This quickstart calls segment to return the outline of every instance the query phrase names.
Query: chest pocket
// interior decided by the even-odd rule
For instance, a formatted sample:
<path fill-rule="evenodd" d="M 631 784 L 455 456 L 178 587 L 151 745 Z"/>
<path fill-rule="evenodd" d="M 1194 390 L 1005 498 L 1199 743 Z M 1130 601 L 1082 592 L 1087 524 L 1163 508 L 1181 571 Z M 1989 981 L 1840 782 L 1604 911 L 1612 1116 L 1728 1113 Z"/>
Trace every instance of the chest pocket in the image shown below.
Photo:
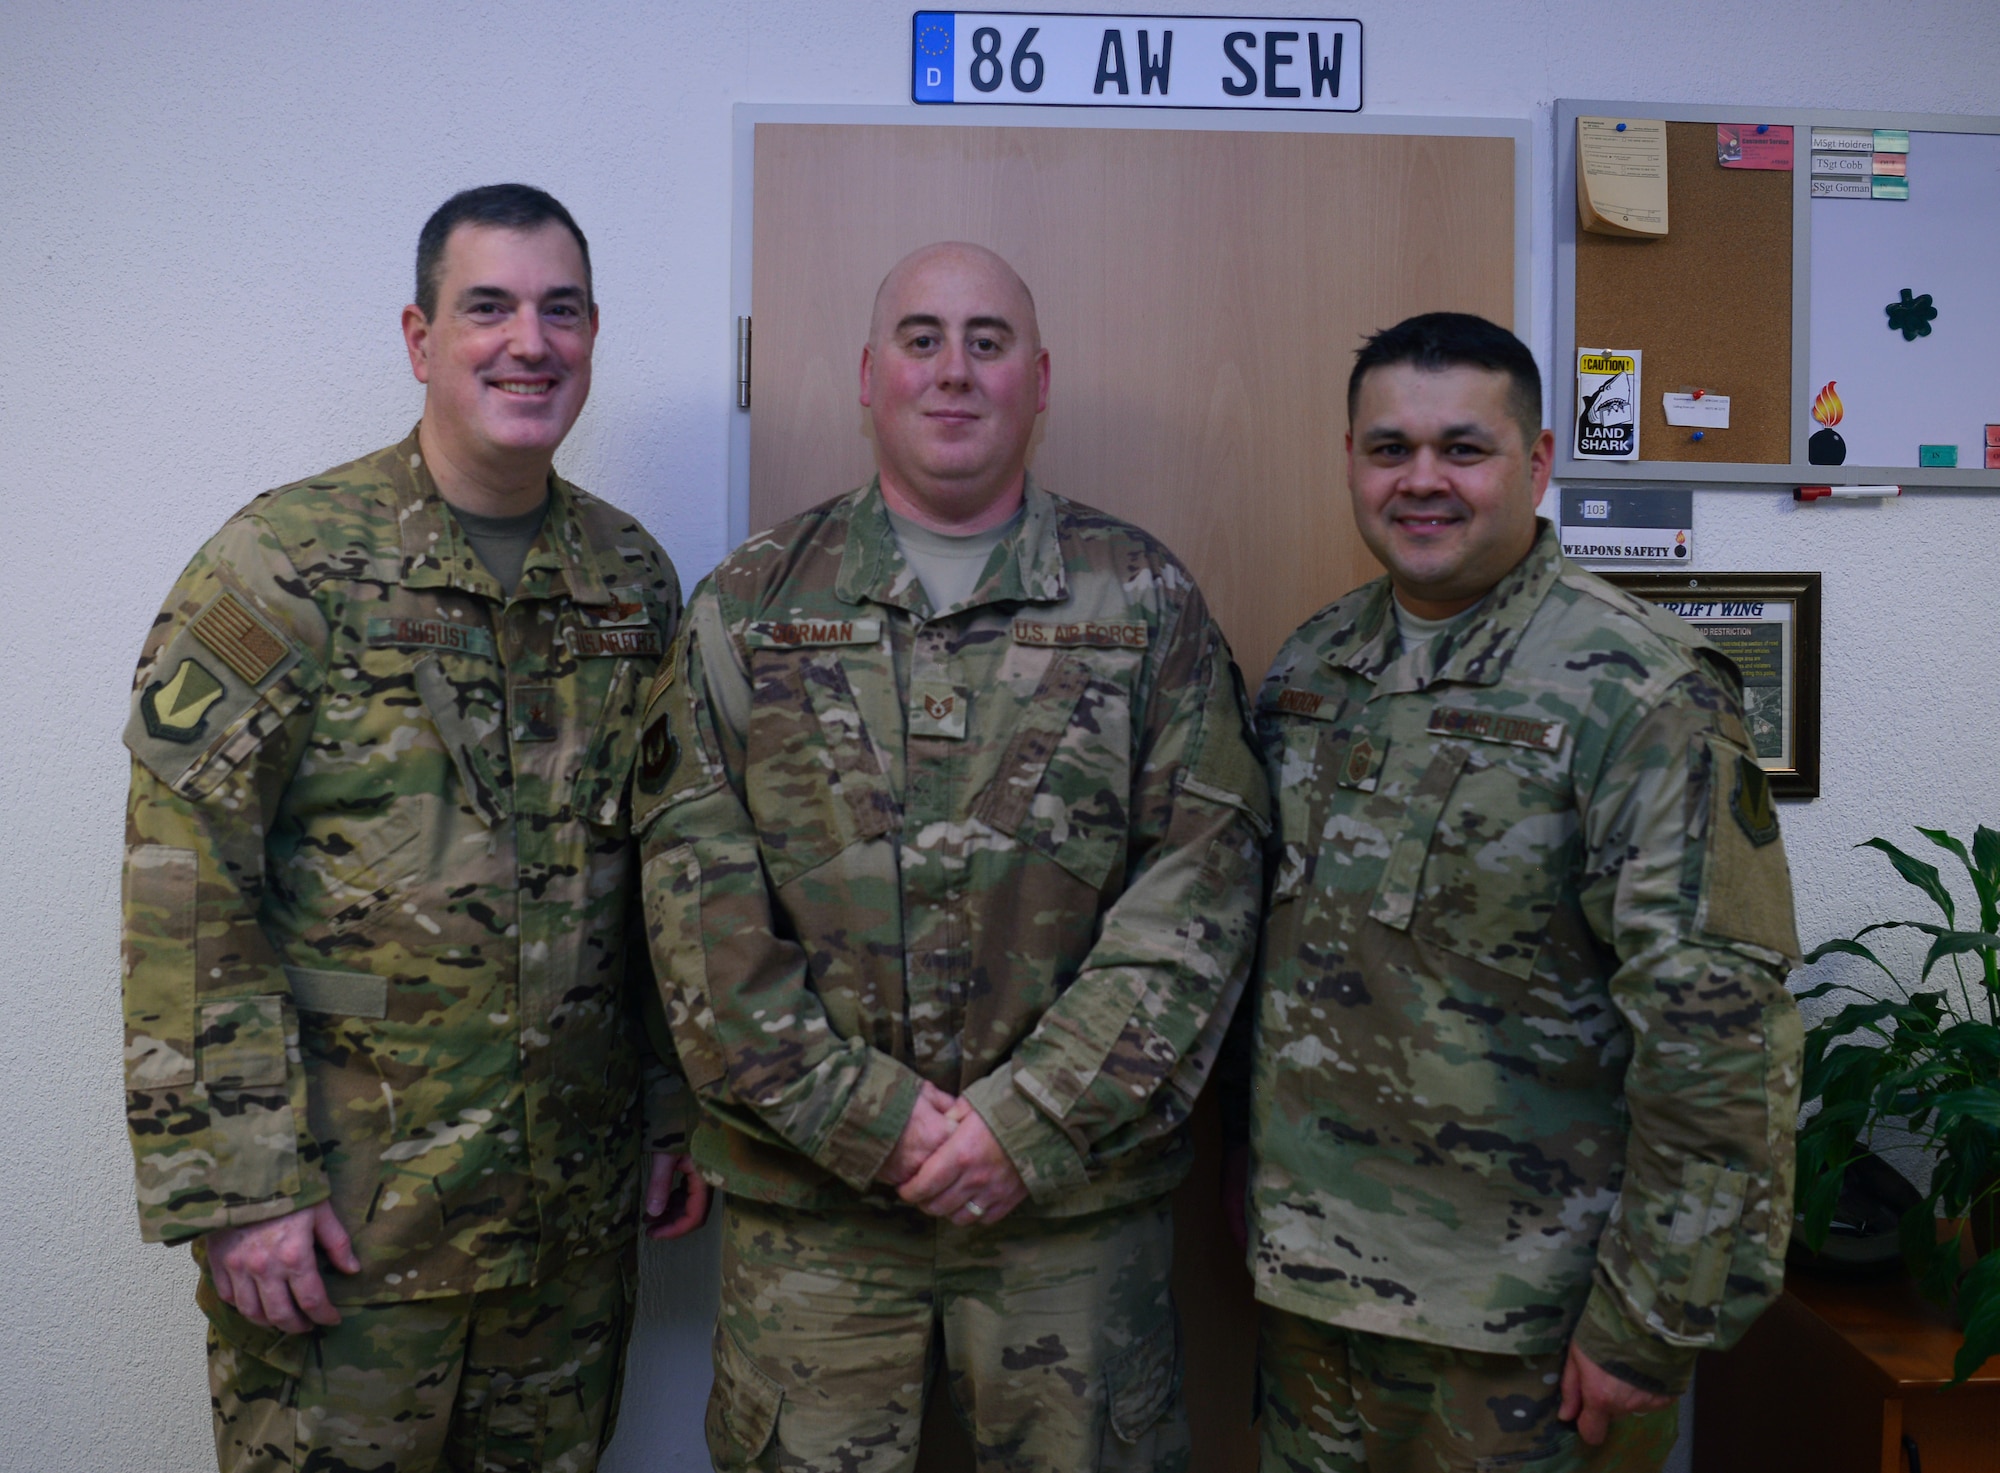
<path fill-rule="evenodd" d="M 1270 902 L 1274 905 L 1298 899 L 1313 883 L 1327 812 L 1325 792 L 1346 753 L 1346 732 L 1321 721 L 1277 718 L 1267 712 L 1260 732 L 1268 769 L 1272 772 L 1280 849 L 1277 867 L 1271 878 Z"/>
<path fill-rule="evenodd" d="M 575 782 L 574 808 L 583 819 L 597 829 L 623 833 L 630 828 L 629 778 L 638 746 L 638 702 L 652 675 L 652 662 L 641 659 L 618 659 L 597 725 L 585 747 Z"/>
<path fill-rule="evenodd" d="M 1122 865 L 1130 824 L 1132 723 L 1130 694 L 1116 677 L 1113 661 L 1137 665 L 1137 656 L 1114 651 L 1071 651 L 1051 663 L 1003 752 L 995 776 L 973 804 L 972 816 L 1047 856 L 1094 891 L 1102 891 Z"/>
<path fill-rule="evenodd" d="M 1407 824 L 1390 857 L 1371 916 L 1418 939 L 1523 980 L 1532 974 L 1565 880 L 1575 862 L 1580 828 L 1573 803 L 1555 781 L 1532 777 L 1473 743 L 1442 743 L 1410 802 Z"/>
<path fill-rule="evenodd" d="M 899 811 L 836 648 L 751 650 L 752 709 L 748 732 L 746 790 L 764 861 L 773 887 L 781 887 L 820 866 L 855 843 L 889 834 L 901 827 Z"/>

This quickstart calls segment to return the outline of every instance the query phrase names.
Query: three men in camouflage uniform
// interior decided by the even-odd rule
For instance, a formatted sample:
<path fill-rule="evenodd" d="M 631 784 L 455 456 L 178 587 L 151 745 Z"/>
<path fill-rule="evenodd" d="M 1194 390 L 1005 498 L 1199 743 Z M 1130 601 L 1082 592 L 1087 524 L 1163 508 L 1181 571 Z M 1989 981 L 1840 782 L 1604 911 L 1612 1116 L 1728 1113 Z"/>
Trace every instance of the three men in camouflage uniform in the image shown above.
<path fill-rule="evenodd" d="M 635 791 L 649 932 L 672 1031 L 703 1112 L 693 1143 L 699 1167 L 726 1188 L 723 1291 L 707 1437 L 717 1469 L 902 1470 L 913 1467 L 926 1396 L 938 1361 L 986 1469 L 1072 1472 L 1187 1467 L 1165 1196 L 1188 1169 L 1187 1118 L 1250 968 L 1268 804 L 1225 642 L 1183 566 L 1138 529 L 1047 492 L 1025 475 L 1026 450 L 1049 383 L 1031 297 L 1007 264 L 978 247 L 944 244 L 913 253 L 882 283 L 860 372 L 880 473 L 871 483 L 747 541 L 695 591 L 682 640 L 648 698 Z"/>
<path fill-rule="evenodd" d="M 193 1241 L 207 1316 L 219 1464 L 229 1470 L 591 1469 L 611 1429 L 632 1300 L 642 1074 L 656 1155 L 648 1197 L 659 1237 L 699 1225 L 708 1189 L 694 1180 L 678 1213 L 665 1213 L 691 1102 L 664 1066 L 645 1060 L 635 998 L 652 990 L 639 930 L 628 786 L 640 704 L 678 620 L 679 582 L 662 550 L 631 518 L 553 475 L 550 462 L 586 400 L 597 320 L 584 237 L 556 200 L 520 185 L 457 195 L 426 225 L 404 334 L 426 396 L 422 422 L 403 443 L 252 501 L 197 554 L 169 597 L 140 658 L 126 740 L 134 756 L 125 875 L 126 1080 L 142 1227 L 148 1240 Z"/>
<path fill-rule="evenodd" d="M 1432 313 L 1381 333 L 1361 351 L 1350 387 L 1350 481 L 1359 530 L 1389 572 L 1307 621 L 1281 651 L 1257 703 L 1257 726 L 1277 800 L 1279 846 L 1256 990 L 1254 1068 L 1232 1069 L 1231 1125 L 1250 1139 L 1249 1257 L 1264 1317 L 1260 1359 L 1265 1473 L 1381 1468 L 1655 1468 L 1673 1443 L 1673 1407 L 1698 1350 L 1729 1345 L 1779 1289 L 1789 1223 L 1800 1026 L 1783 980 L 1798 957 L 1789 880 L 1768 783 L 1748 749 L 1735 670 L 1684 624 L 1568 563 L 1535 511 L 1553 456 L 1534 361 L 1514 336 L 1477 318 Z"/>

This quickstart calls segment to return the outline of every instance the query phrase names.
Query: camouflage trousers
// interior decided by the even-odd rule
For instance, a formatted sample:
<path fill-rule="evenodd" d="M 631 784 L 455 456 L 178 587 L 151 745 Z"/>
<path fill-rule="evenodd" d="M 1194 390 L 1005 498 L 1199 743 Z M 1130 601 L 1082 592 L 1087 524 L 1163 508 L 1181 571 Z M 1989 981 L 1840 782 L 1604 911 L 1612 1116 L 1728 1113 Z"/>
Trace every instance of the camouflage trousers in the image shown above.
<path fill-rule="evenodd" d="M 1073 1219 L 1011 1217 L 1001 1223 L 960 1228 L 900 1206 L 870 1204 L 816 1214 L 730 1198 L 725 1210 L 721 1304 L 706 1435 L 718 1473 L 906 1473 L 915 1467 L 924 1408 L 936 1369 L 942 1365 L 952 1406 L 969 1433 L 981 1473 L 1180 1473 L 1189 1466 L 1177 1323 L 1168 1288 L 1173 1229 L 1166 1199 Z"/>
<path fill-rule="evenodd" d="M 560 1273 L 534 1286 L 388 1305 L 341 1307 L 342 1323 L 297 1336 L 255 1326 L 215 1298 L 204 1274 L 202 1304 L 209 1313 L 209 1373 L 220 1473 L 431 1473 L 591 1473 L 614 1428 L 634 1288 L 635 1254 L 628 1250 L 575 1260 Z"/>
<path fill-rule="evenodd" d="M 1678 1407 L 1617 1419 L 1601 1447 L 1584 1445 L 1571 1425 L 1556 1420 L 1565 1352 L 1529 1357 L 1486 1354 L 1343 1329 L 1260 1304 L 1259 1365 L 1260 1473 L 1474 1473 L 1518 1469 L 1525 1473 L 1656 1473 L 1674 1447 Z"/>

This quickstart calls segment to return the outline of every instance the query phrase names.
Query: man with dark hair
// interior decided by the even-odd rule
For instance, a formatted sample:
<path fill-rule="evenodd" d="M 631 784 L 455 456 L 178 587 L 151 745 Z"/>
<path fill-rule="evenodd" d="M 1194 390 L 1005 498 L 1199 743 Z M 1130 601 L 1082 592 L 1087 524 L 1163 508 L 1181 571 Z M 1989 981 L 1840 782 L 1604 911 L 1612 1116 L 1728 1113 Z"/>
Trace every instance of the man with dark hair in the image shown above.
<path fill-rule="evenodd" d="M 225 1473 L 307 1468 L 353 1473 L 469 1468 L 590 1470 L 611 1431 L 632 1302 L 642 1126 L 654 1150 L 644 1209 L 658 1238 L 700 1225 L 708 1192 L 683 1155 L 689 1099 L 665 1064 L 642 1058 L 638 999 L 653 994 L 638 918 L 628 785 L 640 698 L 679 620 L 679 581 L 664 552 L 632 519 L 553 474 L 552 458 L 586 402 L 597 322 L 583 240 L 564 208 L 542 192 L 508 184 L 455 196 L 428 224 L 403 336 L 425 399 L 421 423 L 402 443 L 252 501 L 199 551 L 144 642 L 125 739 L 133 755 L 125 876 L 126 1082 L 142 1231 L 150 1241 L 191 1242 L 201 1272 L 218 1461 Z"/>
<path fill-rule="evenodd" d="M 1229 1049 L 1224 1124 L 1235 1141 L 1226 1202 L 1241 1224 L 1246 1170 L 1250 1262 L 1263 1312 L 1260 1352 L 1264 1473 L 1339 1473 L 1364 1468 L 1656 1469 L 1673 1444 L 1674 1405 L 1700 1349 L 1728 1346 L 1779 1290 L 1788 1228 L 1801 1029 L 1783 978 L 1798 956 L 1788 873 L 1767 780 L 1750 751 L 1736 669 L 1685 624 L 1570 564 L 1535 511 L 1553 460 L 1533 359 L 1513 335 L 1476 317 L 1431 313 L 1382 332 L 1361 350 L 1350 386 L 1349 481 L 1359 531 L 1389 573 L 1311 618 L 1282 649 L 1258 700 L 1258 731 L 1277 798 L 1279 832 L 1256 995 Z"/>

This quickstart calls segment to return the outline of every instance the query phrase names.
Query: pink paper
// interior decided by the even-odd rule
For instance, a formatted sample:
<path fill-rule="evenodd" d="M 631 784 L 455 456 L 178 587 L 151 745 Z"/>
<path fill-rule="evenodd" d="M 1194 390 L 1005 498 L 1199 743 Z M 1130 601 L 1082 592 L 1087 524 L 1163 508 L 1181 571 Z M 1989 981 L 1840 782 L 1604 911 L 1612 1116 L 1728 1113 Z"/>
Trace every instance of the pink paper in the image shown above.
<path fill-rule="evenodd" d="M 1717 147 L 1718 161 L 1722 167 L 1759 170 L 1791 171 L 1793 167 L 1793 128 L 1788 125 L 1767 125 L 1764 132 L 1759 132 L 1756 124 L 1717 124 Z"/>

